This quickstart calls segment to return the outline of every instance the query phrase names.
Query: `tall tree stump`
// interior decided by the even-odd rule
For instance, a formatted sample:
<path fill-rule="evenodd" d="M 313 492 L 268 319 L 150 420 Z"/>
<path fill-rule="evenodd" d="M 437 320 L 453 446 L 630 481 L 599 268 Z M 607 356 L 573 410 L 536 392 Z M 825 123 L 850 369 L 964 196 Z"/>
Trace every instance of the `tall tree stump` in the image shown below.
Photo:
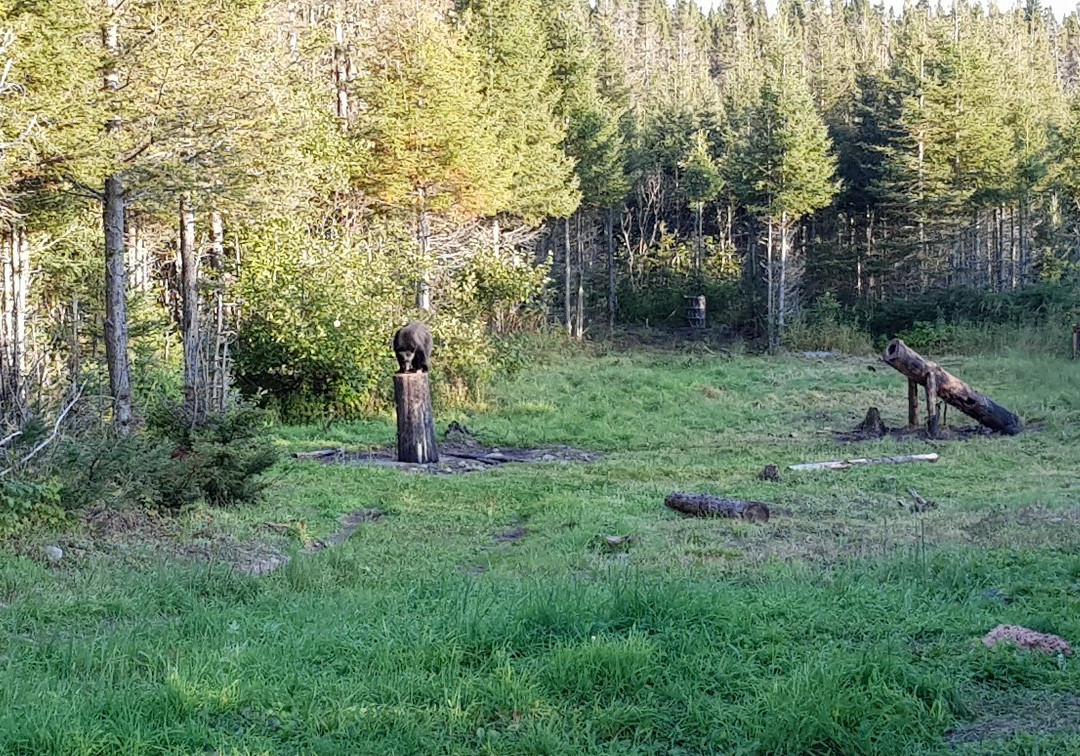
<path fill-rule="evenodd" d="M 434 418 L 431 401 L 428 373 L 424 372 L 394 374 L 394 389 L 397 420 L 397 456 L 399 462 L 418 463 L 433 463 L 438 461 L 438 452 L 436 443 Z"/>
<path fill-rule="evenodd" d="M 901 339 L 893 339 L 888 345 L 883 356 L 884 362 L 927 390 L 928 405 L 936 404 L 935 400 L 939 398 L 990 429 L 1009 435 L 1014 435 L 1023 432 L 1023 425 L 1019 417 L 922 356 L 910 348 Z M 928 406 L 928 429 L 932 434 L 936 431 L 938 422 L 934 406 Z M 909 387 L 909 403 L 911 398 Z"/>
<path fill-rule="evenodd" d="M 1072 342 L 1072 359 L 1076 360 L 1080 355 L 1080 324 L 1073 325 Z"/>

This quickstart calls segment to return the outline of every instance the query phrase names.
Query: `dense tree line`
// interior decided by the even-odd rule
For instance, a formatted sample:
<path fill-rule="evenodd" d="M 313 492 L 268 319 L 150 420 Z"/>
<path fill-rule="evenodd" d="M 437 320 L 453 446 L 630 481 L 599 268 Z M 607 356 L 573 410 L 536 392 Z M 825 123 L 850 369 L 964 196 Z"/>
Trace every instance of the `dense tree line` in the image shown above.
<path fill-rule="evenodd" d="M 806 302 L 826 291 L 848 305 L 869 305 L 945 285 L 1000 291 L 1075 277 L 1080 256 L 1080 100 L 1080 15 L 1058 21 L 1036 2 L 1006 12 L 958 1 L 946 10 L 911 2 L 896 16 L 865 1 L 782 0 L 771 16 L 760 2 L 732 0 L 708 13 L 682 0 L 0 0 L 0 269 L 2 273 L 0 385 L 8 427 L 18 427 L 36 400 L 76 384 L 110 395 L 113 427 L 130 434 L 163 375 L 175 375 L 192 424 L 224 409 L 237 388 L 281 403 L 295 417 L 314 407 L 352 413 L 384 400 L 390 330 L 421 309 L 442 345 L 440 390 L 461 397 L 476 391 L 512 350 L 493 348 L 498 334 L 548 318 L 560 321 L 573 338 L 624 320 L 664 317 L 685 292 L 714 291 L 713 311 L 775 343 Z"/>

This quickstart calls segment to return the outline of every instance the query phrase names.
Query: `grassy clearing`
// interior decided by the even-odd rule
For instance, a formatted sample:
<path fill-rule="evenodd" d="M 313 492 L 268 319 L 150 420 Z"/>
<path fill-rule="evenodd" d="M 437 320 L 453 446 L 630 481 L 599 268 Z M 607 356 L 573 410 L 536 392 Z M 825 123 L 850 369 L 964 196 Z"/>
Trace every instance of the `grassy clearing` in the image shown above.
<path fill-rule="evenodd" d="M 326 535 L 344 511 L 376 506 L 390 513 L 336 549 L 304 557 L 266 578 L 244 577 L 219 566 L 92 555 L 51 568 L 14 555 L 0 562 L 1 749 L 8 752 L 81 753 L 295 753 L 941 753 L 1075 752 L 1080 746 L 1073 692 L 1080 687 L 1079 662 L 982 647 L 977 638 L 997 623 L 1018 623 L 1080 641 L 1080 444 L 1080 372 L 1069 361 L 1003 356 L 941 361 L 947 368 L 1047 430 L 1011 439 L 984 438 L 963 443 L 883 442 L 837 447 L 826 431 L 852 428 L 872 403 L 897 425 L 905 416 L 906 387 L 898 374 L 867 359 L 818 362 L 663 352 L 609 353 L 602 349 L 570 356 L 500 387 L 489 411 L 462 419 L 491 446 L 569 444 L 605 452 L 596 464 L 513 466 L 459 477 L 409 476 L 390 470 L 285 464 L 265 506 L 232 513 L 194 512 L 179 527 L 190 535 L 211 528 L 243 538 L 264 534 L 264 521 L 305 523 L 294 532 Z M 672 489 L 709 491 L 770 501 L 775 519 L 766 527 L 680 518 L 660 505 Z M 932 445 L 943 457 L 938 464 L 785 475 L 780 485 L 755 479 L 763 465 L 871 454 L 926 451 Z M 388 444 L 393 427 L 382 419 L 345 427 L 284 429 L 280 438 L 290 448 Z M 916 516 L 898 505 L 912 486 L 939 508 Z M 598 535 L 635 533 L 630 548 L 612 553 L 597 546 Z M 510 529 L 525 530 L 523 539 L 497 540 Z"/>

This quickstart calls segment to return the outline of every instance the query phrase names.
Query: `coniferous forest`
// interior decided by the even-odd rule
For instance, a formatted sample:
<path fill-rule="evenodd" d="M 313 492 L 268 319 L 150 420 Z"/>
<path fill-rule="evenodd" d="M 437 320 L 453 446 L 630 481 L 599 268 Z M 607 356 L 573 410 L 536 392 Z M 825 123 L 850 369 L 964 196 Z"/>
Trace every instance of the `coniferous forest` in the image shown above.
<path fill-rule="evenodd" d="M 851 0 L 0 0 L 0 754 L 888 754 L 1080 753 L 1080 487 L 1080 8 L 1064 18 L 1033 0 L 1005 9 L 964 0 L 907 0 L 902 8 Z"/>
<path fill-rule="evenodd" d="M 1035 1 L 1008 11 L 957 1 L 949 9 L 911 2 L 898 14 L 862 1 L 782 0 L 773 14 L 760 3 L 732 0 L 706 13 L 686 0 L 9 0 L 3 3 L 0 93 L 3 311 L 0 374 L 7 437 L 37 416 L 45 431 L 76 394 L 94 399 L 102 417 L 123 437 L 154 416 L 153 398 L 174 393 L 193 428 L 241 394 L 291 419 L 358 415 L 386 403 L 392 330 L 421 311 L 436 331 L 441 401 L 467 401 L 495 374 L 528 359 L 513 334 L 557 327 L 578 340 L 622 325 L 679 323 L 685 294 L 707 294 L 710 322 L 762 346 L 781 347 L 825 317 L 877 338 L 937 318 L 1036 318 L 1074 306 L 1080 246 L 1080 15 L 1059 20 Z"/>

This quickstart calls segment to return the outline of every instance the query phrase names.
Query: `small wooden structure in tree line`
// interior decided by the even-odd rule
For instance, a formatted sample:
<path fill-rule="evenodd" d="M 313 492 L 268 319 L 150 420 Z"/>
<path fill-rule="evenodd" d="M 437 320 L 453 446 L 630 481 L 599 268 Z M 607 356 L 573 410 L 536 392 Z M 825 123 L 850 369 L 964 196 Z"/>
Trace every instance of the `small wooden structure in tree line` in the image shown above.
<path fill-rule="evenodd" d="M 685 296 L 686 304 L 685 314 L 687 325 L 693 330 L 699 330 L 704 329 L 706 321 L 706 299 L 704 295 Z"/>
<path fill-rule="evenodd" d="M 901 339 L 894 339 L 888 344 L 883 357 L 884 362 L 908 377 L 908 403 L 909 425 L 918 426 L 919 407 L 918 386 L 924 386 L 927 405 L 927 433 L 932 439 L 938 436 L 940 422 L 938 407 L 938 399 L 955 408 L 989 428 L 1007 435 L 1014 435 L 1023 432 L 1023 426 L 1018 416 L 972 388 L 931 361 L 927 360 L 909 347 Z"/>
<path fill-rule="evenodd" d="M 427 371 L 399 372 L 394 375 L 394 389 L 397 420 L 397 456 L 399 462 L 420 463 L 435 463 L 439 458 L 435 435 L 435 426 Z"/>

